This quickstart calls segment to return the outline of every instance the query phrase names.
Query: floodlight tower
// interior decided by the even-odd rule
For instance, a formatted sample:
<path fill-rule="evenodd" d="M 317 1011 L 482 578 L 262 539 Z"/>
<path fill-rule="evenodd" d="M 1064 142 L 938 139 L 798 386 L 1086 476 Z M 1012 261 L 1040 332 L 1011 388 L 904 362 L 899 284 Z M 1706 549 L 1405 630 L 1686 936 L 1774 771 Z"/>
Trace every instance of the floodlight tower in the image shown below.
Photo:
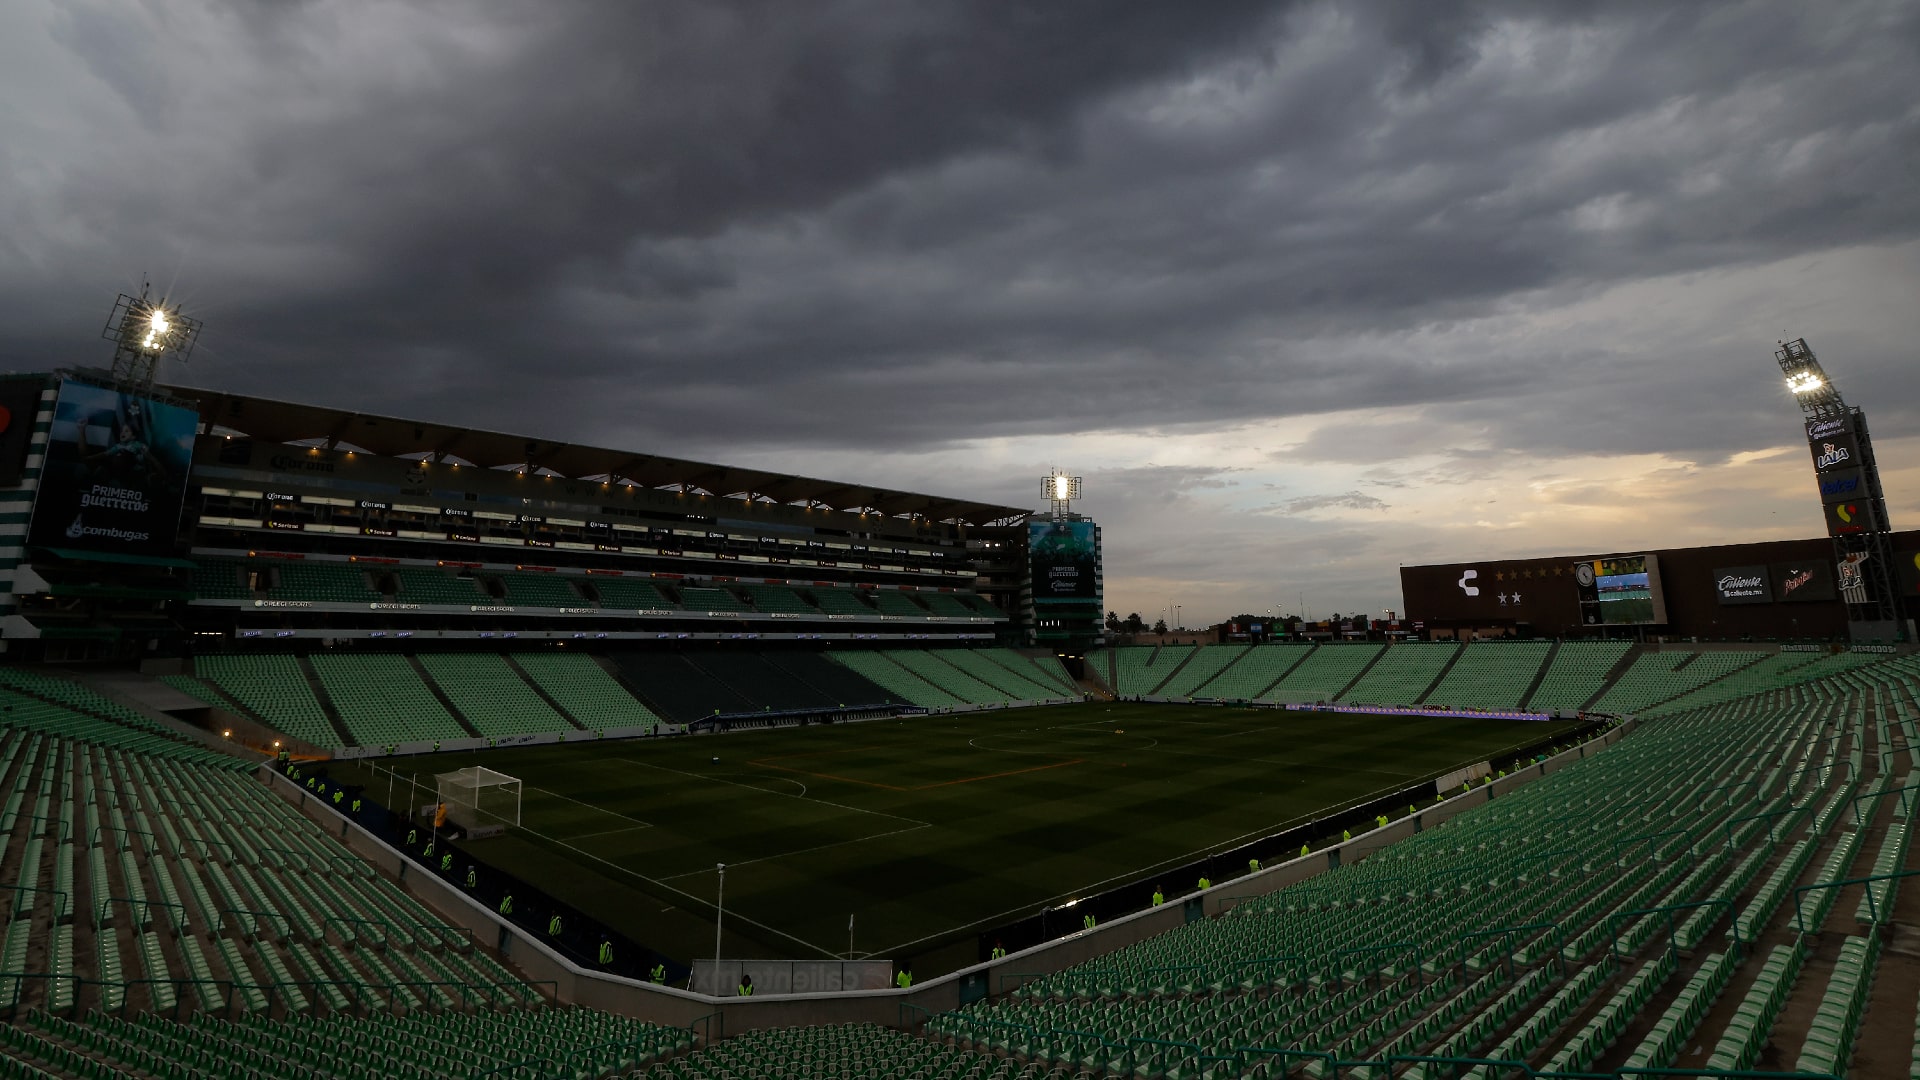
<path fill-rule="evenodd" d="M 1045 492 L 1051 503 L 1052 517 L 1054 521 L 1064 521 L 1068 517 L 1071 501 L 1082 496 L 1082 477 L 1065 475 L 1056 469 L 1051 474 L 1044 478 Z"/>
<path fill-rule="evenodd" d="M 1834 546 L 1842 597 L 1847 606 L 1850 635 L 1856 642 L 1895 640 L 1902 636 L 1903 623 L 1894 581 L 1890 523 L 1864 411 L 1848 405 L 1803 338 L 1780 343 L 1775 355 L 1789 388 L 1802 410 L 1826 522 Z"/>
<path fill-rule="evenodd" d="M 165 297 L 151 297 L 149 283 L 143 282 L 140 296 L 119 294 L 101 336 L 116 343 L 111 369 L 111 379 L 119 390 L 141 396 L 151 396 L 158 361 L 170 355 L 183 363 L 187 360 L 197 340 L 202 322 L 182 315 L 178 306 Z"/>

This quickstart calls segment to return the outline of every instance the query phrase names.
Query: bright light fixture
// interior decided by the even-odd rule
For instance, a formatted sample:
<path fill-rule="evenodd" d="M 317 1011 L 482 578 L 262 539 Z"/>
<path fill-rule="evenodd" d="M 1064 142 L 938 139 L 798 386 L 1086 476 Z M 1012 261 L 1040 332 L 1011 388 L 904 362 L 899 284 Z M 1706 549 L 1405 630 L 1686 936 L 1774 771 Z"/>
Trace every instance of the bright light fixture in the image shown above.
<path fill-rule="evenodd" d="M 1821 388 L 1824 384 L 1821 378 L 1812 371 L 1802 371 L 1789 376 L 1786 381 L 1789 390 L 1797 395 L 1809 393 Z"/>

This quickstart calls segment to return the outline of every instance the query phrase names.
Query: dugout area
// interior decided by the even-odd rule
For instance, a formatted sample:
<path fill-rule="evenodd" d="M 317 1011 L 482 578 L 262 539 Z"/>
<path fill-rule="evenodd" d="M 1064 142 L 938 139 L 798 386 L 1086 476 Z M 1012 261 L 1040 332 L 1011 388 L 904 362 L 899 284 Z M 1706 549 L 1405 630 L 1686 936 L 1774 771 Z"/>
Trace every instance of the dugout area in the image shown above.
<path fill-rule="evenodd" d="M 1143 904 L 1157 883 L 1174 896 L 1195 885 L 1166 875 L 1211 852 L 1228 850 L 1485 759 L 1495 762 L 1579 725 L 1434 716 L 1390 717 L 1188 705 L 1095 703 L 714 735 L 536 747 L 434 756 L 433 772 L 480 766 L 521 779 L 521 826 L 467 847 L 472 854 L 681 962 L 712 954 L 716 863 L 726 863 L 724 953 L 731 957 L 814 959 L 847 956 L 853 915 L 852 956 L 910 961 L 923 979 L 977 961 L 983 935 L 1072 900 L 1136 884 Z M 376 791 L 388 782 L 361 764 L 335 765 Z M 1294 850 L 1263 852 L 1268 863 L 1298 852 Z"/>

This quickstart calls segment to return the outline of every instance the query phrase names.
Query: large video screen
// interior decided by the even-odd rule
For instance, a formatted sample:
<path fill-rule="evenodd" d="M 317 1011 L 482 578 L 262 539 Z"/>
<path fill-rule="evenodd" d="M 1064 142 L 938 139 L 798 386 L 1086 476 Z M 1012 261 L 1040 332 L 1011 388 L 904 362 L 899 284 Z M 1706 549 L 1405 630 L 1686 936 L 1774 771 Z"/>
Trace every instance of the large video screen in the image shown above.
<path fill-rule="evenodd" d="M 174 545 L 199 417 L 192 410 L 108 389 L 70 381 L 60 384 L 29 532 L 29 544 L 47 547 L 124 554 L 165 555 Z"/>
<path fill-rule="evenodd" d="M 1659 576 L 1657 559 L 1653 554 L 1592 559 L 1576 567 L 1576 577 L 1582 591 L 1592 621 L 1604 625 L 1662 624 L 1668 620 Z"/>
<path fill-rule="evenodd" d="M 1032 521 L 1029 525 L 1030 566 L 1036 601 L 1093 601 L 1097 594 L 1098 558 L 1094 523 L 1083 521 Z"/>

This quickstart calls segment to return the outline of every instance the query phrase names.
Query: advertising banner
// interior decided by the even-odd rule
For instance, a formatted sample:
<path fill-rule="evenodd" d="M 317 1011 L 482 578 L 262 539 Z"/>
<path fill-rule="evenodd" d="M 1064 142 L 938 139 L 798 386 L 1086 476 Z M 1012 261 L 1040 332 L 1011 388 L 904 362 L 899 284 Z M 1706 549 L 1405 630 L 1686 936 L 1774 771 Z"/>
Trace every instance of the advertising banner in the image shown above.
<path fill-rule="evenodd" d="M 1767 567 L 1762 564 L 1715 569 L 1713 573 L 1717 600 L 1722 605 L 1735 605 L 1771 603 L 1773 599 Z"/>
<path fill-rule="evenodd" d="M 166 555 L 174 545 L 199 416 L 192 410 L 69 380 L 60 385 L 29 533 L 30 545 L 117 554 Z"/>
<path fill-rule="evenodd" d="M 1872 530 L 1874 518 L 1870 504 L 1863 500 L 1832 503 L 1823 507 L 1830 537 L 1861 534 Z"/>
<path fill-rule="evenodd" d="M 1905 597 L 1913 597 L 1920 596 L 1920 552 L 1895 552 L 1895 558 L 1900 594 Z"/>
<path fill-rule="evenodd" d="M 1775 587 L 1775 598 L 1781 602 L 1801 602 L 1830 601 L 1836 598 L 1835 584 L 1831 564 L 1825 560 L 1773 564 L 1770 569 Z"/>
<path fill-rule="evenodd" d="M 1098 564 L 1094 523 L 1083 521 L 1031 521 L 1029 525 L 1030 563 L 1035 601 L 1091 601 L 1095 599 Z"/>
<path fill-rule="evenodd" d="M 1868 495 L 1862 470 L 1858 467 L 1837 469 L 1816 476 L 1822 503 L 1827 504 L 1868 499 Z"/>

